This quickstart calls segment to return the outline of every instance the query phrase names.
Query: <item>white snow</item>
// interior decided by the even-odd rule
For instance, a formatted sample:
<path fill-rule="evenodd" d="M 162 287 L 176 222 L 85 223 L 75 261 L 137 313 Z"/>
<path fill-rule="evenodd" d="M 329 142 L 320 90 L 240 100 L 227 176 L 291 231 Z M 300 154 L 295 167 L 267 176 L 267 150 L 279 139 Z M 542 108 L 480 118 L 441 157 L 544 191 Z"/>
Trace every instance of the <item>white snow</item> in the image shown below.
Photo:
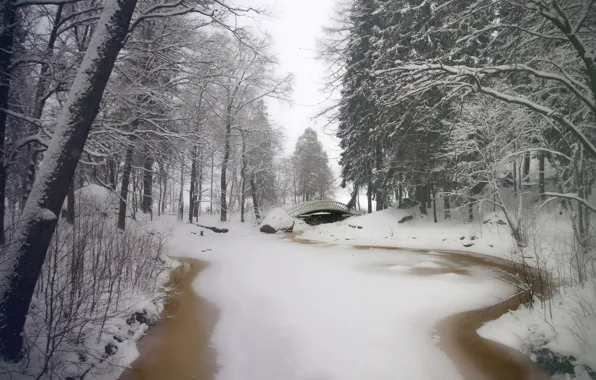
<path fill-rule="evenodd" d="M 302 233 L 298 238 L 315 241 L 345 245 L 360 245 L 435 250 L 451 250 L 473 252 L 510 259 L 515 247 L 515 242 L 505 227 L 495 223 L 481 223 L 465 224 L 454 222 L 433 223 L 432 219 L 419 215 L 418 211 L 414 209 L 405 210 L 393 208 L 357 217 L 350 218 L 338 223 L 320 225 Z M 412 215 L 413 220 L 402 223 L 397 222 L 403 218 Z"/>
<path fill-rule="evenodd" d="M 197 227 L 187 224 L 176 227 L 171 241 L 170 252 L 183 256 L 195 257 L 212 263 L 195 282 L 195 289 L 221 310 L 212 340 L 218 354 L 219 371 L 216 380 L 256 379 L 264 380 L 323 379 L 359 380 L 364 379 L 461 379 L 455 366 L 436 344 L 433 329 L 439 320 L 451 314 L 492 304 L 510 295 L 514 290 L 480 267 L 480 276 L 445 275 L 418 277 L 394 269 L 416 265 L 432 266 L 437 256 L 405 251 L 354 248 L 291 242 L 279 235 L 264 235 L 241 225 L 229 224 L 230 233 L 216 234 L 206 230 L 203 238 L 197 233 Z"/>

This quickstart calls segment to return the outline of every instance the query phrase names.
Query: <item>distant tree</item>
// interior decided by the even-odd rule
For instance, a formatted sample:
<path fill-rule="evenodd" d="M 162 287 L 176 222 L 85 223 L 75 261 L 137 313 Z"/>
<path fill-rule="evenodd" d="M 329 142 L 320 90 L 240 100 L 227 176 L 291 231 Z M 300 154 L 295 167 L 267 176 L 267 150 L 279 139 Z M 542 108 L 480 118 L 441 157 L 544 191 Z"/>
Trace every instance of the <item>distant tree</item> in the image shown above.
<path fill-rule="evenodd" d="M 293 159 L 296 173 L 297 191 L 297 195 L 301 197 L 303 201 L 318 199 L 322 199 L 331 194 L 331 185 L 333 178 L 331 170 L 328 164 L 328 159 L 327 155 L 318 139 L 317 133 L 311 128 L 307 128 L 303 134 L 298 140 L 296 146 Z"/>

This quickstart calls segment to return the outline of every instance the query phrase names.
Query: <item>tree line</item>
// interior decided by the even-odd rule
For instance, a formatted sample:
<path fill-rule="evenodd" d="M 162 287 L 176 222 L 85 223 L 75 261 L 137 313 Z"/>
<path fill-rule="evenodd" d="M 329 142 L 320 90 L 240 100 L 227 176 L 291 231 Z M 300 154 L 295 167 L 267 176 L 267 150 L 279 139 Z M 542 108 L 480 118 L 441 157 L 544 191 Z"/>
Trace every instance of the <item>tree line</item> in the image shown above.
<path fill-rule="evenodd" d="M 527 205 L 559 201 L 571 217 L 577 241 L 586 255 L 591 246 L 590 215 L 596 210 L 590 199 L 595 177 L 596 143 L 595 120 L 596 98 L 596 7 L 592 0 L 471 0 L 430 2 L 425 0 L 356 0 L 343 3 L 336 23 L 328 29 L 321 53 L 330 64 L 329 88 L 339 93 L 339 101 L 328 110 L 338 122 L 338 135 L 342 149 L 341 163 L 343 184 L 367 191 L 369 213 L 374 199 L 379 210 L 407 194 L 425 206 L 437 197 L 443 199 L 446 219 L 457 200 L 458 206 L 467 205 L 470 219 L 480 202 L 488 203 L 502 212 L 517 241 L 524 245 L 524 224 L 528 218 Z M 513 208 L 503 192 L 504 187 L 519 195 Z"/>

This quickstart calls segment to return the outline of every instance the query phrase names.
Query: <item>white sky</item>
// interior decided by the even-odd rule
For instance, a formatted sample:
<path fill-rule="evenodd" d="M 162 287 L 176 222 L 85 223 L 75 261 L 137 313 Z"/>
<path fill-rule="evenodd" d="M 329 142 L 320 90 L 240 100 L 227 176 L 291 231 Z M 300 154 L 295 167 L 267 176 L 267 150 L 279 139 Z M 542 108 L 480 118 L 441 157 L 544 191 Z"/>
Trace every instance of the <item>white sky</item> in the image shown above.
<path fill-rule="evenodd" d="M 322 90 L 326 65 L 316 57 L 317 40 L 323 36 L 322 28 L 329 25 L 335 0 L 236 0 L 238 4 L 259 8 L 267 8 L 271 16 L 257 16 L 250 22 L 254 27 L 269 33 L 274 40 L 273 53 L 278 57 L 280 64 L 279 73 L 293 73 L 294 77 L 292 98 L 294 103 L 290 106 L 280 104 L 276 101 L 268 101 L 268 107 L 271 119 L 277 125 L 282 127 L 286 136 L 284 156 L 293 152 L 297 139 L 308 126 L 317 131 L 330 159 L 330 163 L 335 173 L 339 173 L 338 159 L 339 149 L 334 133 L 334 129 L 326 125 L 326 118 L 314 119 L 314 116 L 324 108 L 324 104 L 328 96 Z"/>

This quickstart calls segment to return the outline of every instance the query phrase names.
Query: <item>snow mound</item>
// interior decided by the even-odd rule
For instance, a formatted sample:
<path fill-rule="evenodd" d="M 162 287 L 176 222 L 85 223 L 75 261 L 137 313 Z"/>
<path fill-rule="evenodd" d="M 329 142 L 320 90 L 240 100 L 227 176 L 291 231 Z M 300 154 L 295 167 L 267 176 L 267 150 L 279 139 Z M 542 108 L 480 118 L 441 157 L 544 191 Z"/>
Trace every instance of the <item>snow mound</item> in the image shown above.
<path fill-rule="evenodd" d="M 266 230 L 271 231 L 271 233 L 275 232 L 281 229 L 288 229 L 292 227 L 296 223 L 295 219 L 291 217 L 281 208 L 275 208 L 269 211 L 259 226 L 262 232 L 268 232 Z M 268 225 L 271 228 L 267 228 Z"/>
<path fill-rule="evenodd" d="M 109 214 L 118 206 L 118 196 L 111 190 L 96 184 L 90 184 L 75 191 L 75 202 L 76 212 L 79 216 L 82 214 L 90 215 L 96 213 Z M 67 203 L 66 199 L 62 208 L 66 211 Z"/>

